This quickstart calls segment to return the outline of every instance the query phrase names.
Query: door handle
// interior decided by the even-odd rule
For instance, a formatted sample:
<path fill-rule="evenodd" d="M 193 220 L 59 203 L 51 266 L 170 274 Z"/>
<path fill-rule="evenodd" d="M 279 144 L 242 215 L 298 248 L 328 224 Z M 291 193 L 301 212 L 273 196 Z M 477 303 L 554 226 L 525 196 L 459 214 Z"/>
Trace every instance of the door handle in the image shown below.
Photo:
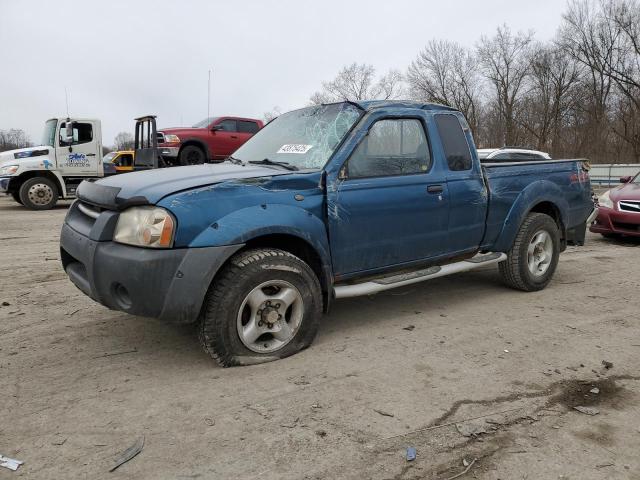
<path fill-rule="evenodd" d="M 86 154 L 86 156 L 96 156 L 96 154 L 92 153 L 88 153 L 90 154 Z"/>
<path fill-rule="evenodd" d="M 235 139 L 239 138 L 238 137 L 234 135 L 231 135 L 230 138 Z"/>
<path fill-rule="evenodd" d="M 443 192 L 444 191 L 444 187 L 441 185 L 429 185 L 427 188 L 427 192 L 430 193 L 435 194 L 439 194 Z"/>

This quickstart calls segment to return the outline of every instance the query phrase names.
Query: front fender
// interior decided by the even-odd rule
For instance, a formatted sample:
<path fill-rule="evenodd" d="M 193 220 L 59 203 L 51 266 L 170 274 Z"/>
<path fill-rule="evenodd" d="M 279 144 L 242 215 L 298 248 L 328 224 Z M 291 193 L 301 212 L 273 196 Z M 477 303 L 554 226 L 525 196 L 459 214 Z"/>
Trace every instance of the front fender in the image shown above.
<path fill-rule="evenodd" d="M 520 193 L 515 199 L 506 217 L 501 231 L 497 238 L 492 250 L 500 252 L 506 252 L 510 249 L 514 242 L 519 229 L 527 214 L 537 205 L 544 202 L 550 203 L 555 206 L 559 213 L 562 226 L 566 225 L 569 208 L 565 195 L 561 188 L 555 183 L 545 180 L 541 180 L 530 184 L 524 189 Z"/>
<path fill-rule="evenodd" d="M 243 243 L 261 236 L 273 234 L 286 234 L 294 236 L 306 241 L 317 251 L 323 262 L 330 264 L 328 240 L 325 225 L 322 220 L 305 209 L 283 204 L 266 204 L 259 206 L 253 206 L 240 209 L 220 218 L 192 240 L 188 247 L 200 247 L 216 245 L 229 245 Z"/>

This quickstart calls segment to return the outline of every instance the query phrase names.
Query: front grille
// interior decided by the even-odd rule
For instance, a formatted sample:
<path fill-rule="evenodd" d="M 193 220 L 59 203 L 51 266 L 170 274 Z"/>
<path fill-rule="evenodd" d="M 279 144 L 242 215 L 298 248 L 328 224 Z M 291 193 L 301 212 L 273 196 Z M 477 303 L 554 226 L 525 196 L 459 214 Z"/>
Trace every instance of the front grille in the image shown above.
<path fill-rule="evenodd" d="M 619 201 L 619 209 L 622 211 L 626 211 L 636 213 L 640 213 L 640 201 L 636 200 L 621 200 L 623 201 Z"/>
<path fill-rule="evenodd" d="M 94 220 L 98 218 L 101 212 L 101 208 L 79 201 L 77 206 L 79 211 L 83 214 L 94 219 Z"/>

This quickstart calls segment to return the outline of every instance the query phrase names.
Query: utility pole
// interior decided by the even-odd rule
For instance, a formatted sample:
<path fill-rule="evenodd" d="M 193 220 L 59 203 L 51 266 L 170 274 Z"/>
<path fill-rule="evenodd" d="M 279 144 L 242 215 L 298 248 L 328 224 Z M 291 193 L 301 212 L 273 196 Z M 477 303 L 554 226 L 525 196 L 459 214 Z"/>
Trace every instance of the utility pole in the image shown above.
<path fill-rule="evenodd" d="M 208 74 L 208 88 L 207 107 L 207 121 L 209 121 L 210 117 L 210 93 L 211 73 L 211 69 L 209 69 Z"/>

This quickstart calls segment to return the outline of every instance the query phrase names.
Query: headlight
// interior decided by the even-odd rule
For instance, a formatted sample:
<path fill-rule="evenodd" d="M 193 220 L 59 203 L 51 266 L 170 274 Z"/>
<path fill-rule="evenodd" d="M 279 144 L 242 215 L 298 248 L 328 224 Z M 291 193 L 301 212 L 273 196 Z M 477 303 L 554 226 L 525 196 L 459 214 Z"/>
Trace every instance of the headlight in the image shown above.
<path fill-rule="evenodd" d="M 180 139 L 177 135 L 171 134 L 166 134 L 165 136 L 164 134 L 165 143 L 180 143 Z"/>
<path fill-rule="evenodd" d="M 143 247 L 158 248 L 170 248 L 173 243 L 175 225 L 175 221 L 170 213 L 162 208 L 151 206 L 144 206 L 140 207 L 132 207 L 122 212 L 119 216 L 114 235 L 114 241 L 121 243 Z"/>
<path fill-rule="evenodd" d="M 614 207 L 613 202 L 610 198 L 610 191 L 607 191 L 599 197 L 598 198 L 598 205 L 602 207 L 613 209 Z"/>
<path fill-rule="evenodd" d="M 0 175 L 11 175 L 15 174 L 19 167 L 18 165 L 7 165 L 9 166 L 4 166 L 0 168 Z"/>

